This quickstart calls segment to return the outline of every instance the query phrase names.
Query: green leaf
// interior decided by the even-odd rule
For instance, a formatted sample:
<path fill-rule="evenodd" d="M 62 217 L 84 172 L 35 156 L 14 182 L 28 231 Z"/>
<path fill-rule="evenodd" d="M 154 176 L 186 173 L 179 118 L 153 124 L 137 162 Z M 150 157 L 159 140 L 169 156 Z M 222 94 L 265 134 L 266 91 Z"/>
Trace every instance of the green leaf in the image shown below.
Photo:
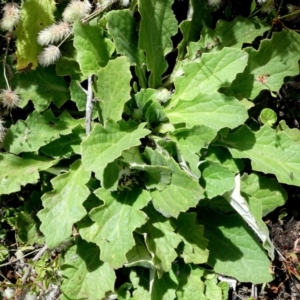
<path fill-rule="evenodd" d="M 204 233 L 204 229 L 203 225 L 199 225 L 196 221 L 196 213 L 181 213 L 175 223 L 177 227 L 177 232 L 180 236 L 183 242 L 184 242 L 184 246 L 183 251 L 181 255 L 185 262 L 186 263 L 190 263 L 199 264 L 206 263 L 209 255 L 209 253 L 207 249 L 208 241 L 203 235 Z"/>
<path fill-rule="evenodd" d="M 55 9 L 55 0 L 27 0 L 26 2 L 22 3 L 20 21 L 15 32 L 17 38 L 16 42 L 17 52 L 17 67 L 18 71 L 28 68 L 33 70 L 38 66 L 37 57 L 42 48 L 37 42 L 38 33 L 46 27 L 50 25 L 54 22 L 54 18 L 53 13 Z"/>
<path fill-rule="evenodd" d="M 132 163 L 130 167 L 130 169 L 143 171 L 142 179 L 145 181 L 146 187 L 149 190 L 153 189 L 162 190 L 171 182 L 171 176 L 172 172 L 167 167 L 155 165 L 149 165 L 143 164 L 141 165 Z"/>
<path fill-rule="evenodd" d="M 300 132 L 298 128 L 291 128 L 286 124 L 285 120 L 281 120 L 278 125 L 277 128 L 277 132 L 279 132 L 283 131 L 292 138 L 294 142 L 300 143 Z"/>
<path fill-rule="evenodd" d="M 258 132 L 252 132 L 245 124 L 233 133 L 228 134 L 227 138 L 221 144 L 229 148 L 230 151 L 235 158 L 247 158 L 251 159 L 251 163 L 253 170 L 274 174 L 277 178 L 279 182 L 294 185 L 300 186 L 300 156 L 299 158 L 300 145 L 294 142 L 291 137 L 284 132 L 277 133 L 270 126 L 263 126 Z"/>
<path fill-rule="evenodd" d="M 175 226 L 172 226 L 171 221 L 165 218 L 156 211 L 154 209 L 151 205 L 144 209 L 149 218 L 148 222 L 140 229 L 145 237 L 145 241 L 149 251 L 150 251 L 154 265 L 158 270 L 159 274 L 158 274 L 160 278 L 163 272 L 167 272 L 171 270 L 172 266 L 172 262 L 176 259 L 177 255 L 175 250 L 181 241 L 181 239 L 179 235 L 175 233 Z"/>
<path fill-rule="evenodd" d="M 57 61 L 56 66 L 56 72 L 58 76 L 70 76 L 72 80 L 77 80 L 81 82 L 85 79 L 86 79 L 83 75 L 80 69 L 79 63 L 77 61 L 77 52 L 75 48 L 74 49 L 73 41 L 68 41 L 70 42 L 65 42 L 61 45 L 60 49 L 62 54 L 60 59 Z"/>
<path fill-rule="evenodd" d="M 126 190 L 122 192 L 110 192 L 102 188 L 94 192 L 104 203 L 102 206 L 92 209 L 89 214 L 90 218 L 96 223 L 90 227 L 80 228 L 79 231 L 82 237 L 88 241 L 94 241 L 101 249 L 100 259 L 108 263 L 114 268 L 120 268 L 125 263 L 127 263 L 126 253 L 134 247 L 135 243 L 133 236 L 133 231 L 145 223 L 148 217 L 140 210 L 152 199 L 147 191 L 136 188 L 132 190 Z"/>
<path fill-rule="evenodd" d="M 51 157 L 69 157 L 73 154 L 75 153 L 77 154 L 81 154 L 81 143 L 86 134 L 84 129 L 83 128 L 79 128 L 79 129 L 70 134 L 61 136 L 59 138 L 52 141 L 46 145 L 41 147 L 39 150 L 43 153 Z"/>
<path fill-rule="evenodd" d="M 215 134 L 221 129 L 225 127 L 234 128 L 244 123 L 244 122 L 248 117 L 246 107 L 233 97 L 228 97 L 220 93 L 208 94 L 199 93 L 195 98 L 188 101 L 180 99 L 175 105 L 169 109 L 165 110 L 166 115 L 173 124 L 184 123 L 189 127 L 200 125 L 208 127 L 215 130 Z"/>
<path fill-rule="evenodd" d="M 124 108 L 125 103 L 131 98 L 130 93 L 131 89 L 130 85 L 131 75 L 129 68 L 130 66 L 128 61 L 126 57 L 119 57 L 114 60 L 109 61 L 107 65 L 103 68 L 99 70 L 96 74 L 98 78 L 95 85 L 95 94 L 96 98 L 100 101 L 100 105 L 102 113 L 103 120 L 105 121 L 109 118 L 118 121 L 122 118 L 122 115 Z"/>
<path fill-rule="evenodd" d="M 136 65 L 136 71 L 138 78 L 139 76 L 140 83 L 143 88 L 146 88 L 145 70 L 143 70 L 143 65 L 145 62 L 145 56 L 143 52 L 138 49 L 138 36 L 136 19 L 132 16 L 129 10 L 120 10 L 118 11 L 112 11 L 105 15 L 108 22 L 108 30 L 114 40 L 117 52 L 127 57 L 131 65 Z"/>
<path fill-rule="evenodd" d="M 38 150 L 42 146 L 43 146 L 59 136 L 59 134 L 66 134 L 71 133 L 72 129 L 77 126 L 83 123 L 83 121 L 74 119 L 65 111 L 57 118 L 55 118 L 51 111 L 49 110 L 42 115 L 35 111 L 29 115 L 26 121 L 20 120 L 14 125 L 11 126 L 7 133 L 3 142 L 4 148 L 11 153 L 18 154 L 22 152 L 34 152 Z"/>
<path fill-rule="evenodd" d="M 206 94 L 212 94 L 210 100 L 216 97 L 216 92 L 222 87 L 229 87 L 231 83 L 235 78 L 237 73 L 242 72 L 245 68 L 248 62 L 248 54 L 241 50 L 232 48 L 225 48 L 216 53 L 204 53 L 200 61 L 191 62 L 182 66 L 182 71 L 175 75 L 175 93 L 172 98 L 168 107 L 173 107 L 180 100 L 186 100 L 187 101 L 192 100 L 199 95 Z"/>
<path fill-rule="evenodd" d="M 218 286 L 217 282 L 218 283 L 217 275 L 215 274 L 210 274 L 206 276 L 205 285 L 205 295 L 206 295 L 208 299 L 222 300 L 222 289 Z"/>
<path fill-rule="evenodd" d="M 277 115 L 276 114 L 272 109 L 268 108 L 264 108 L 261 112 L 259 117 L 261 122 L 264 124 L 267 124 L 269 126 L 273 126 L 275 122 L 276 124 L 277 119 Z"/>
<path fill-rule="evenodd" d="M 250 175 L 244 174 L 241 180 L 242 180 L 241 185 L 242 195 L 248 199 L 248 202 L 261 202 L 262 206 L 262 216 L 266 216 L 269 213 L 273 211 L 278 207 L 283 205 L 287 199 L 287 193 L 283 188 L 276 180 L 272 178 L 268 178 L 257 174 L 252 174 Z"/>
<path fill-rule="evenodd" d="M 113 291 L 116 277 L 113 269 L 106 263 L 101 262 L 99 259 L 100 252 L 98 247 L 92 243 L 88 243 L 83 240 L 79 240 L 77 245 L 68 250 L 65 256 L 65 264 L 61 267 L 63 280 L 61 287 L 62 292 L 66 297 L 68 299 L 84 299 L 95 300 L 102 299 L 105 295 L 106 292 Z"/>
<path fill-rule="evenodd" d="M 284 77 L 295 75 L 299 73 L 298 63 L 296 58 L 300 50 L 300 37 L 295 31 L 282 31 L 273 33 L 272 38 L 262 40 L 259 49 L 247 48 L 245 50 L 249 55 L 248 65 L 243 73 L 238 75 L 230 88 L 231 91 L 240 98 L 244 97 L 254 99 L 262 90 L 267 89 L 278 92 L 282 85 Z"/>
<path fill-rule="evenodd" d="M 262 242 L 264 248 L 268 251 L 269 256 L 273 261 L 274 257 L 274 250 L 275 252 L 274 246 L 269 236 L 269 232 L 267 227 L 262 218 L 262 206 L 261 202 L 257 201 L 251 201 L 248 203 L 242 196 L 240 192 L 240 178 L 239 173 L 235 178 L 235 185 L 234 189 L 230 192 L 225 192 L 224 197 L 228 202 L 240 215 L 255 232 Z"/>
<path fill-rule="evenodd" d="M 29 100 L 32 101 L 37 112 L 41 112 L 48 108 L 52 101 L 58 108 L 62 105 L 70 98 L 69 91 L 63 78 L 61 78 L 56 75 L 54 67 L 51 66 L 47 68 L 43 68 L 39 67 L 34 71 L 31 72 L 29 77 L 26 73 L 15 74 L 14 78 L 10 82 L 20 97 L 21 100 L 20 105 L 22 108 L 26 106 Z M 4 85 L 4 78 L 0 80 Z"/>
<path fill-rule="evenodd" d="M 210 199 L 211 199 L 219 195 L 223 195 L 224 193 L 233 189 L 235 185 L 234 174 L 225 167 L 224 167 L 219 164 L 207 161 L 200 165 L 200 169 L 202 173 L 201 184 L 203 181 L 203 186 L 205 190 L 205 196 Z"/>
<path fill-rule="evenodd" d="M 104 170 L 108 163 L 112 162 L 117 158 L 121 156 L 122 151 L 129 149 L 132 147 L 140 145 L 140 139 L 146 136 L 150 132 L 143 128 L 146 124 L 140 124 L 137 128 L 131 127 L 123 121 L 119 123 L 119 124 L 112 120 L 108 120 L 104 127 L 98 124 L 96 124 L 88 137 L 82 144 L 82 159 L 84 167 L 88 170 L 95 172 L 97 177 L 102 179 Z"/>
<path fill-rule="evenodd" d="M 142 89 L 137 93 L 134 96 L 137 106 L 143 113 L 144 114 L 146 114 L 148 108 L 152 103 L 156 101 L 156 95 L 157 91 L 155 89 L 151 89 L 149 88 L 147 89 Z"/>
<path fill-rule="evenodd" d="M 215 162 L 229 169 L 232 173 L 236 173 L 241 171 L 244 167 L 243 161 L 240 159 L 233 159 L 231 154 L 229 150 L 227 148 L 219 147 L 211 147 L 207 150 L 203 150 L 201 154 L 203 159 L 205 158 L 206 161 L 210 161 Z"/>
<path fill-rule="evenodd" d="M 141 17 L 139 37 L 139 48 L 146 52 L 147 65 L 147 69 L 151 72 L 149 80 L 149 86 L 152 88 L 157 88 L 161 86 L 161 77 L 167 68 L 167 63 L 164 56 L 171 51 L 173 47 L 171 37 L 177 33 L 177 22 L 171 7 L 173 3 L 173 0 L 149 0 L 147 1 L 140 1 L 138 7 Z"/>
<path fill-rule="evenodd" d="M 175 140 L 180 152 L 183 156 L 184 160 L 187 162 L 189 167 L 195 176 L 196 175 L 199 179 L 200 175 L 200 170 L 198 169 L 199 157 L 201 148 L 207 148 L 210 142 L 215 138 L 216 134 L 215 130 L 209 127 L 203 126 L 195 126 L 189 129 L 185 128 L 181 128 L 174 131 L 172 137 L 171 135 L 172 140 Z"/>
<path fill-rule="evenodd" d="M 125 267 L 141 266 L 142 267 L 151 269 L 155 269 L 154 264 L 153 266 L 152 258 L 144 242 L 144 239 L 139 235 L 135 234 L 134 236 L 135 240 L 135 245 L 126 255 L 126 256 L 128 263 L 125 264 Z"/>
<path fill-rule="evenodd" d="M 77 20 L 73 25 L 74 41 L 74 46 L 77 51 L 77 60 L 80 66 L 82 72 L 86 77 L 90 75 L 95 74 L 99 69 L 99 67 L 104 67 L 108 62 L 110 57 L 114 50 L 114 46 L 112 42 L 108 39 L 104 37 L 103 31 L 100 27 L 87 24 L 83 24 Z"/>
<path fill-rule="evenodd" d="M 146 148 L 145 152 L 145 156 L 149 159 L 152 165 L 159 165 L 168 167 L 172 173 L 172 177 L 171 184 L 167 185 L 162 191 L 158 190 L 151 191 L 151 193 L 153 204 L 156 210 L 163 214 L 166 217 L 172 216 L 177 217 L 179 213 L 187 210 L 191 207 L 195 207 L 200 199 L 203 198 L 203 190 L 196 180 L 187 173 L 180 169 L 179 165 L 175 162 L 173 158 L 167 157 L 159 153 L 158 151 L 154 152 L 152 149 Z M 178 199 L 175 202 L 174 199 Z"/>
<path fill-rule="evenodd" d="M 130 279 L 132 283 L 134 290 L 133 292 L 134 300 L 150 300 L 151 296 L 149 292 L 149 283 L 150 285 L 149 278 L 149 269 L 143 268 L 139 268 L 135 269 L 131 268 L 130 273 Z"/>
<path fill-rule="evenodd" d="M 79 111 L 85 111 L 86 109 L 86 102 L 87 96 L 85 92 L 83 90 L 81 86 L 79 81 L 75 80 L 72 80 L 70 84 L 70 91 L 71 99 L 75 102 L 77 107 Z"/>
<path fill-rule="evenodd" d="M 178 300 L 183 300 L 187 299 L 192 300 L 209 300 L 204 296 L 205 287 L 204 282 L 200 279 L 204 276 L 205 269 L 200 267 L 196 267 L 190 264 L 183 264 L 178 267 L 179 286 L 176 292 Z"/>
<path fill-rule="evenodd" d="M 273 277 L 269 271 L 270 262 L 265 252 L 254 233 L 251 230 L 245 223 L 240 216 L 236 214 L 224 215 L 215 210 L 202 208 L 201 207 L 199 221 L 204 225 L 205 229 L 204 236 L 209 239 L 208 249 L 210 254 L 209 257 L 208 262 L 214 269 L 215 273 L 220 273 L 227 276 L 231 276 L 242 282 L 251 282 L 255 284 L 272 281 Z"/>
<path fill-rule="evenodd" d="M 160 279 L 155 273 L 151 294 L 151 300 L 155 300 L 159 299 L 164 300 L 174 300 L 176 295 L 176 291 L 178 286 L 178 279 L 175 272 L 172 269 L 169 273 L 164 273 L 162 277 Z"/>
<path fill-rule="evenodd" d="M 30 154 L 24 154 L 22 158 L 8 153 L 0 154 L 0 167 L 1 171 L 0 180 L 0 194 L 9 194 L 20 190 L 22 185 L 23 186 L 30 183 L 32 184 L 37 183 L 39 177 L 39 171 L 44 170 L 50 167 L 56 163 L 56 161 L 46 159 L 46 158 Z"/>
<path fill-rule="evenodd" d="M 100 178 L 102 184 L 105 189 L 112 191 L 116 191 L 118 187 L 118 183 L 120 174 L 120 168 L 117 162 L 118 161 L 114 161 L 110 163 L 105 167 L 103 175 L 103 178 Z"/>
<path fill-rule="evenodd" d="M 40 222 L 36 216 L 36 212 L 39 210 L 41 205 L 40 196 L 35 190 L 30 197 L 30 200 L 26 199 L 23 206 L 18 208 L 14 210 L 14 215 L 11 217 L 6 219 L 11 226 L 16 229 L 18 240 L 20 242 L 27 245 L 42 244 L 46 241 L 44 237 L 39 230 Z"/>
<path fill-rule="evenodd" d="M 70 171 L 54 178 L 51 182 L 54 190 L 46 193 L 42 197 L 44 209 L 39 212 L 38 216 L 42 222 L 40 229 L 45 235 L 47 244 L 49 248 L 53 248 L 57 246 L 72 234 L 72 225 L 84 217 L 87 213 L 83 205 L 83 203 L 90 194 L 89 190 L 85 184 L 90 179 L 90 174 L 84 170 L 81 164 L 80 159 L 70 166 Z"/>
<path fill-rule="evenodd" d="M 9 257 L 9 251 L 4 245 L 0 245 L 0 261 L 1 263 L 6 261 Z"/>
<path fill-rule="evenodd" d="M 191 0 L 192 11 L 190 6 L 190 8 L 188 19 L 180 23 L 179 27 L 182 33 L 183 37 L 182 41 L 179 43 L 178 48 L 179 55 L 178 56 L 181 61 L 183 59 L 186 51 L 186 47 L 189 42 L 198 40 L 200 36 L 200 33 L 204 25 L 208 26 L 212 26 L 211 9 L 207 1 L 203 0 Z"/>
<path fill-rule="evenodd" d="M 219 51 L 225 47 L 236 48 L 241 49 L 244 43 L 252 43 L 256 37 L 262 35 L 265 31 L 269 30 L 269 26 L 266 25 L 259 20 L 255 19 L 247 19 L 240 16 L 230 22 L 223 20 L 219 19 L 214 30 L 208 27 L 204 28 L 201 33 L 201 39 L 196 43 L 190 43 L 188 47 L 189 55 L 189 59 L 195 59 L 198 50 L 202 53 L 207 52 L 212 52 Z"/>

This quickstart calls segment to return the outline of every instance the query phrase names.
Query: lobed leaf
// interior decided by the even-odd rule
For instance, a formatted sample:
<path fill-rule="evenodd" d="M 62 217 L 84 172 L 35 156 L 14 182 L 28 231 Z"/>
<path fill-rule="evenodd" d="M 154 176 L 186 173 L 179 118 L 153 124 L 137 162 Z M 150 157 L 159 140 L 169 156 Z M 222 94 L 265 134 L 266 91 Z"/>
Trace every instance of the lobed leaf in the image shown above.
<path fill-rule="evenodd" d="M 27 184 L 33 184 L 38 182 L 40 170 L 45 170 L 50 167 L 57 163 L 57 161 L 50 160 L 46 158 L 31 154 L 24 154 L 22 158 L 8 153 L 0 154 L 0 167 L 1 171 L 0 180 L 0 194 L 8 194 L 19 191 L 21 187 Z"/>
<path fill-rule="evenodd" d="M 176 141 L 178 148 L 184 159 L 187 163 L 193 174 L 198 178 L 200 178 L 200 171 L 198 167 L 199 161 L 200 149 L 207 148 L 210 142 L 215 138 L 216 134 L 215 130 L 209 127 L 202 125 L 204 126 L 195 126 L 191 128 L 181 128 L 174 131 L 171 136 L 172 140 Z"/>
<path fill-rule="evenodd" d="M 54 248 L 66 239 L 72 234 L 72 228 L 73 224 L 83 218 L 87 213 L 83 205 L 83 203 L 90 194 L 89 190 L 85 184 L 90 179 L 90 173 L 84 170 L 79 159 L 70 166 L 70 171 L 64 174 L 55 177 L 51 182 L 53 187 L 53 191 L 45 193 L 42 198 L 44 208 L 37 214 L 42 223 L 40 229 L 46 237 L 46 241 L 49 248 Z"/>
<path fill-rule="evenodd" d="M 205 196 L 210 199 L 223 194 L 233 189 L 235 185 L 234 174 L 225 167 L 224 167 L 219 164 L 207 161 L 201 164 L 200 168 L 202 175 L 200 182 L 202 183 L 205 190 Z"/>
<path fill-rule="evenodd" d="M 186 52 L 186 47 L 190 42 L 199 40 L 201 30 L 202 30 L 203 26 L 212 26 L 211 8 L 206 0 L 193 0 L 189 3 L 191 3 L 190 9 L 188 13 L 188 19 L 181 22 L 179 26 L 183 36 L 182 41 L 179 43 L 178 48 L 179 55 L 178 56 L 181 61 L 183 59 Z"/>
<path fill-rule="evenodd" d="M 169 107 L 176 105 L 179 100 L 188 101 L 195 99 L 199 95 L 203 96 L 203 94 L 213 94 L 210 99 L 217 97 L 216 92 L 223 87 L 229 87 L 238 73 L 243 71 L 247 65 L 248 61 L 248 54 L 241 50 L 232 48 L 225 48 L 220 51 L 215 53 L 204 53 L 201 58 L 201 61 L 196 61 L 187 63 L 182 66 L 182 71 L 177 74 L 174 74 L 175 92 L 168 106 Z"/>
<path fill-rule="evenodd" d="M 179 265 L 178 268 L 179 285 L 178 289 L 176 293 L 178 300 L 183 300 L 187 299 L 192 300 L 208 300 L 204 293 L 205 291 L 205 285 L 202 279 L 206 270 L 200 267 L 196 267 L 190 264 L 185 264 L 183 265 Z"/>
<path fill-rule="evenodd" d="M 274 246 L 269 236 L 268 228 L 265 223 L 262 219 L 262 203 L 258 201 L 249 201 L 249 203 L 243 198 L 240 192 L 240 178 L 239 173 L 235 178 L 235 185 L 234 189 L 230 192 L 226 192 L 224 195 L 224 199 L 226 199 L 230 205 L 234 208 L 253 230 L 255 232 L 262 242 L 263 246 L 268 252 L 269 257 L 273 260 L 274 258 L 274 250 L 275 252 Z"/>
<path fill-rule="evenodd" d="M 135 246 L 128 252 L 127 252 L 126 256 L 128 263 L 124 264 L 125 267 L 131 267 L 138 266 L 151 269 L 155 269 L 155 266 L 153 265 L 152 258 L 145 244 L 144 239 L 142 236 L 135 234 L 134 236 L 135 242 Z"/>
<path fill-rule="evenodd" d="M 218 20 L 215 30 L 205 26 L 201 33 L 201 39 L 197 42 L 193 42 L 189 44 L 188 49 L 188 55 L 190 59 L 196 59 L 198 52 L 202 53 L 219 51 L 225 47 L 236 48 L 241 49 L 244 43 L 250 44 L 254 41 L 256 37 L 261 36 L 265 32 L 269 30 L 269 26 L 268 26 L 257 19 L 248 19 L 238 16 L 234 20 L 230 22 L 223 20 Z"/>
<path fill-rule="evenodd" d="M 3 145 L 6 151 L 16 154 L 23 152 L 34 152 L 39 150 L 39 148 L 47 144 L 51 141 L 59 136 L 59 134 L 66 134 L 71 133 L 73 128 L 84 123 L 79 118 L 79 120 L 74 119 L 65 111 L 56 119 L 50 110 L 49 110 L 42 115 L 35 111 L 29 115 L 26 121 L 20 120 L 14 125 L 11 126 L 8 131 L 3 142 Z"/>
<path fill-rule="evenodd" d="M 255 235 L 239 215 L 235 214 L 225 215 L 220 213 L 216 210 L 202 208 L 200 211 L 199 222 L 204 225 L 205 229 L 204 235 L 209 241 L 208 247 L 209 253 L 208 263 L 213 267 L 216 273 L 220 273 L 224 275 L 233 277 L 242 282 L 251 282 L 255 284 L 272 281 L 273 277 L 269 271 L 270 262 L 264 250 Z"/>
<path fill-rule="evenodd" d="M 263 40 L 258 50 L 251 48 L 246 48 L 245 50 L 249 55 L 249 62 L 243 73 L 239 74 L 230 87 L 230 91 L 240 98 L 244 97 L 254 99 L 262 90 L 269 89 L 267 90 L 278 92 L 281 87 L 286 76 L 290 76 L 297 75 L 299 71 L 298 69 L 297 56 L 300 50 L 300 38 L 298 33 L 293 31 L 287 31 L 282 31 L 273 33 L 272 38 Z"/>
<path fill-rule="evenodd" d="M 221 129 L 225 127 L 234 128 L 244 123 L 248 116 L 247 111 L 243 104 L 242 104 L 233 97 L 228 97 L 220 93 L 208 94 L 199 93 L 194 99 L 188 100 L 180 100 L 172 107 L 165 110 L 166 115 L 173 124 L 184 123 L 190 128 L 194 126 L 205 126 L 215 130 L 215 134 Z"/>
<path fill-rule="evenodd" d="M 204 225 L 198 225 L 196 221 L 196 213 L 181 213 L 175 223 L 177 227 L 177 232 L 180 236 L 184 244 L 183 251 L 181 255 L 185 262 L 186 263 L 202 264 L 207 262 L 209 255 L 209 253 L 207 249 L 208 241 L 204 236 Z"/>
<path fill-rule="evenodd" d="M 110 57 L 114 50 L 114 45 L 109 39 L 105 38 L 103 31 L 100 27 L 87 24 L 83 24 L 77 20 L 73 25 L 74 41 L 74 46 L 77 51 L 77 60 L 80 66 L 83 75 L 87 77 L 88 76 L 96 73 L 99 69 L 99 67 L 104 67 L 108 62 Z"/>
<path fill-rule="evenodd" d="M 100 258 L 103 261 L 108 263 L 114 268 L 120 268 L 125 263 L 127 263 L 126 253 L 134 247 L 135 243 L 133 236 L 133 231 L 145 223 L 148 217 L 140 209 L 147 205 L 151 198 L 148 192 L 139 188 L 135 188 L 131 190 L 126 190 L 122 192 L 110 192 L 102 188 L 94 192 L 104 203 L 102 206 L 92 209 L 89 214 L 90 218 L 96 223 L 92 226 L 79 229 L 81 236 L 88 241 L 93 241 L 99 246 L 101 251 Z"/>
<path fill-rule="evenodd" d="M 260 171 L 264 173 L 274 174 L 279 182 L 299 186 L 300 184 L 300 159 L 299 155 L 300 147 L 299 143 L 294 142 L 292 138 L 284 131 L 276 133 L 270 126 L 263 126 L 258 132 L 253 132 L 245 125 L 244 125 L 232 133 L 228 134 L 221 144 L 228 147 L 234 158 L 247 158 L 251 159 L 251 163 L 253 170 Z"/>
<path fill-rule="evenodd" d="M 131 148 L 132 147 L 140 145 L 140 139 L 146 136 L 149 132 L 149 130 L 143 129 L 144 124 L 140 124 L 137 128 L 135 124 L 134 127 L 128 125 L 123 121 L 118 124 L 113 120 L 110 119 L 106 122 L 104 127 L 98 124 L 96 124 L 88 137 L 82 144 L 82 158 L 83 164 L 86 169 L 87 170 L 95 172 L 98 178 L 103 178 L 104 170 L 109 163 L 120 157 L 123 151 Z"/>
<path fill-rule="evenodd" d="M 177 217 L 180 212 L 184 212 L 191 207 L 195 207 L 201 198 L 203 198 L 203 190 L 197 181 L 187 173 L 180 168 L 173 158 L 169 158 L 159 153 L 158 151 L 154 152 L 152 149 L 146 148 L 145 152 L 152 165 L 156 165 L 167 166 L 171 170 L 172 174 L 172 179 L 170 184 L 166 186 L 166 188 L 162 190 L 155 190 L 151 191 L 152 201 L 155 209 L 161 213 L 166 217 L 172 216 Z"/>
<path fill-rule="evenodd" d="M 254 174 L 246 175 L 245 173 L 241 179 L 241 187 L 242 195 L 248 199 L 248 202 L 261 202 L 262 206 L 262 216 L 266 216 L 269 213 L 273 211 L 278 207 L 283 205 L 287 199 L 287 193 L 283 188 L 275 179 L 262 176 L 258 174 Z"/>
<path fill-rule="evenodd" d="M 159 278 L 155 273 L 151 292 L 151 300 L 161 299 L 162 300 L 174 300 L 176 295 L 176 291 L 178 286 L 178 279 L 174 270 L 169 271 L 171 272 L 166 273 L 165 272 L 161 278 Z"/>
<path fill-rule="evenodd" d="M 145 237 L 145 241 L 148 249 L 151 254 L 153 263 L 158 271 L 158 276 L 161 277 L 163 272 L 168 272 L 171 270 L 173 261 L 175 260 L 177 256 L 176 249 L 181 240 L 180 236 L 175 233 L 175 226 L 172 226 L 171 221 L 165 218 L 156 211 L 154 209 L 152 206 L 149 206 L 144 210 L 149 218 L 148 222 L 140 230 Z"/>
<path fill-rule="evenodd" d="M 171 37 L 177 33 L 177 22 L 171 7 L 173 3 L 173 0 L 149 0 L 147 1 L 140 1 L 138 7 L 141 19 L 139 34 L 139 49 L 146 51 L 147 69 L 151 72 L 148 85 L 152 88 L 157 88 L 161 86 L 161 75 L 167 70 L 167 63 L 164 56 L 171 51 L 173 47 L 172 44 Z"/>
<path fill-rule="evenodd" d="M 100 261 L 99 257 L 100 253 L 99 249 L 95 244 L 87 242 L 83 240 L 79 240 L 77 244 L 66 252 L 64 265 L 61 267 L 63 280 L 61 287 L 62 292 L 66 299 L 84 299 L 95 300 L 103 298 L 105 296 L 106 292 L 113 291 L 116 278 L 114 271 L 107 263 Z"/>
<path fill-rule="evenodd" d="M 19 106 L 23 108 L 27 105 L 30 99 L 33 103 L 36 111 L 41 112 L 48 108 L 52 101 L 57 107 L 61 107 L 70 97 L 68 89 L 66 83 L 63 78 L 59 78 L 56 74 L 53 66 L 51 66 L 47 68 L 38 68 L 30 73 L 30 77 L 28 74 L 24 73 L 15 74 L 14 78 L 11 80 L 11 84 L 14 90 L 15 89 L 21 100 Z M 1 78 L 1 83 L 4 87 L 5 83 L 4 78 Z"/>
<path fill-rule="evenodd" d="M 130 83 L 132 77 L 129 69 L 130 65 L 126 57 L 118 57 L 114 60 L 110 60 L 106 66 L 98 71 L 96 74 L 98 78 L 95 85 L 95 94 L 96 98 L 100 101 L 100 105 L 103 119 L 105 121 L 109 118 L 118 121 L 122 119 L 122 114 L 124 110 L 124 106 L 127 101 L 131 98 L 130 93 L 131 90 Z"/>
<path fill-rule="evenodd" d="M 115 43 L 116 49 L 118 53 L 126 56 L 131 64 L 136 66 L 136 73 L 139 78 L 141 86 L 146 89 L 146 84 L 145 69 L 143 69 L 143 65 L 145 62 L 145 54 L 138 47 L 138 41 L 139 37 L 136 29 L 137 23 L 135 19 L 128 10 L 120 10 L 118 11 L 112 11 L 106 14 L 107 23 L 108 31 L 113 38 Z"/>
<path fill-rule="evenodd" d="M 53 14 L 56 6 L 54 0 L 27 0 L 26 2 L 22 3 L 20 21 L 15 32 L 17 38 L 16 42 L 17 52 L 16 51 L 17 59 L 17 70 L 21 71 L 25 69 L 30 70 L 35 70 L 38 64 L 37 57 L 40 52 L 42 48 L 37 42 L 38 33 L 46 27 L 54 23 L 54 18 Z"/>

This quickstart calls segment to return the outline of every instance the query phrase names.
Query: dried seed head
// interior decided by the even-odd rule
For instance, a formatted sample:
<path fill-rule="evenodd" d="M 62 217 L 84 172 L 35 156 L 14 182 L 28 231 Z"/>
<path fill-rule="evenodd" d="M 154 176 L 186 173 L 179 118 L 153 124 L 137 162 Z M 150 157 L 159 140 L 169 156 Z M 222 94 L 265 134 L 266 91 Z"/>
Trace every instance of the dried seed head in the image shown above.
<path fill-rule="evenodd" d="M 121 4 L 123 7 L 127 7 L 129 5 L 130 1 L 131 0 L 121 0 Z"/>
<path fill-rule="evenodd" d="M 20 11 L 19 6 L 15 3 L 9 3 L 5 4 L 2 10 L 3 10 L 3 16 L 0 23 L 0 26 L 2 30 L 6 30 L 10 32 L 12 32 L 14 28 L 17 24 L 19 22 L 20 16 Z"/>
<path fill-rule="evenodd" d="M 257 0 L 258 4 L 261 5 L 269 1 L 270 0 Z"/>
<path fill-rule="evenodd" d="M 62 15 L 63 16 L 63 20 L 67 22 L 72 23 L 77 20 L 80 20 L 86 17 L 90 14 L 92 7 L 92 6 L 88 0 L 81 1 L 79 0 L 72 0 L 68 5 L 64 11 Z"/>
<path fill-rule="evenodd" d="M 261 12 L 268 14 L 274 10 L 275 8 L 274 1 L 272 0 L 271 1 L 267 0 L 258 0 L 258 3 L 261 7 L 262 5 Z"/>
<path fill-rule="evenodd" d="M 168 89 L 164 88 L 160 87 L 162 88 L 158 88 L 156 92 L 156 98 L 159 103 L 163 104 L 170 100 L 171 98 L 171 93 Z"/>
<path fill-rule="evenodd" d="M 0 95 L 1 100 L 2 104 L 3 107 L 9 110 L 13 110 L 12 109 L 17 107 L 19 103 L 20 99 L 16 92 L 9 89 L 5 90 L 2 90 L 1 94 Z"/>
<path fill-rule="evenodd" d="M 300 7 L 295 5 L 289 4 L 288 3 L 287 7 L 289 14 L 293 14 L 284 19 L 286 19 L 290 21 L 294 21 L 292 20 L 298 21 L 298 19 L 300 15 Z"/>
<path fill-rule="evenodd" d="M 69 23 L 67 22 L 61 22 L 52 25 L 39 32 L 37 42 L 41 45 L 46 45 L 58 42 L 62 40 L 68 36 L 71 32 L 71 27 Z"/>
<path fill-rule="evenodd" d="M 4 124 L 4 122 L 0 117 L 0 142 L 2 142 L 4 138 L 6 131 L 6 129 L 3 124 Z"/>
<path fill-rule="evenodd" d="M 38 56 L 38 60 L 39 64 L 45 67 L 50 65 L 54 63 L 59 59 L 61 55 L 60 51 L 58 47 L 53 45 L 50 45 L 42 51 L 40 55 Z"/>
<path fill-rule="evenodd" d="M 208 0 L 208 3 L 210 6 L 217 7 L 221 4 L 222 0 Z"/>

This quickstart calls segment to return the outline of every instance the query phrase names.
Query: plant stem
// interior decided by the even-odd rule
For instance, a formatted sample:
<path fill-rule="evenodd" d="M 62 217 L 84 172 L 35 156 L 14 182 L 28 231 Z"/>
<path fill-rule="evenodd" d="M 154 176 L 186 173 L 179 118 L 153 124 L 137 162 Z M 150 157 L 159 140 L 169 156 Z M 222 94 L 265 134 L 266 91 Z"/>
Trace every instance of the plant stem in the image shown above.
<path fill-rule="evenodd" d="M 39 260 L 44 253 L 48 250 L 48 246 L 46 245 L 44 245 L 44 247 L 40 249 L 40 251 L 36 254 L 32 260 L 34 261 L 32 262 L 35 262 Z M 32 269 L 32 265 L 29 265 L 26 270 L 21 280 L 22 284 L 24 285 L 27 280 L 27 279 L 30 275 Z"/>
<path fill-rule="evenodd" d="M 93 104 L 92 102 L 93 98 L 92 81 L 92 76 L 91 74 L 88 78 L 88 87 L 87 94 L 86 111 L 86 135 L 88 135 L 90 133 L 91 129 L 91 123 Z"/>

